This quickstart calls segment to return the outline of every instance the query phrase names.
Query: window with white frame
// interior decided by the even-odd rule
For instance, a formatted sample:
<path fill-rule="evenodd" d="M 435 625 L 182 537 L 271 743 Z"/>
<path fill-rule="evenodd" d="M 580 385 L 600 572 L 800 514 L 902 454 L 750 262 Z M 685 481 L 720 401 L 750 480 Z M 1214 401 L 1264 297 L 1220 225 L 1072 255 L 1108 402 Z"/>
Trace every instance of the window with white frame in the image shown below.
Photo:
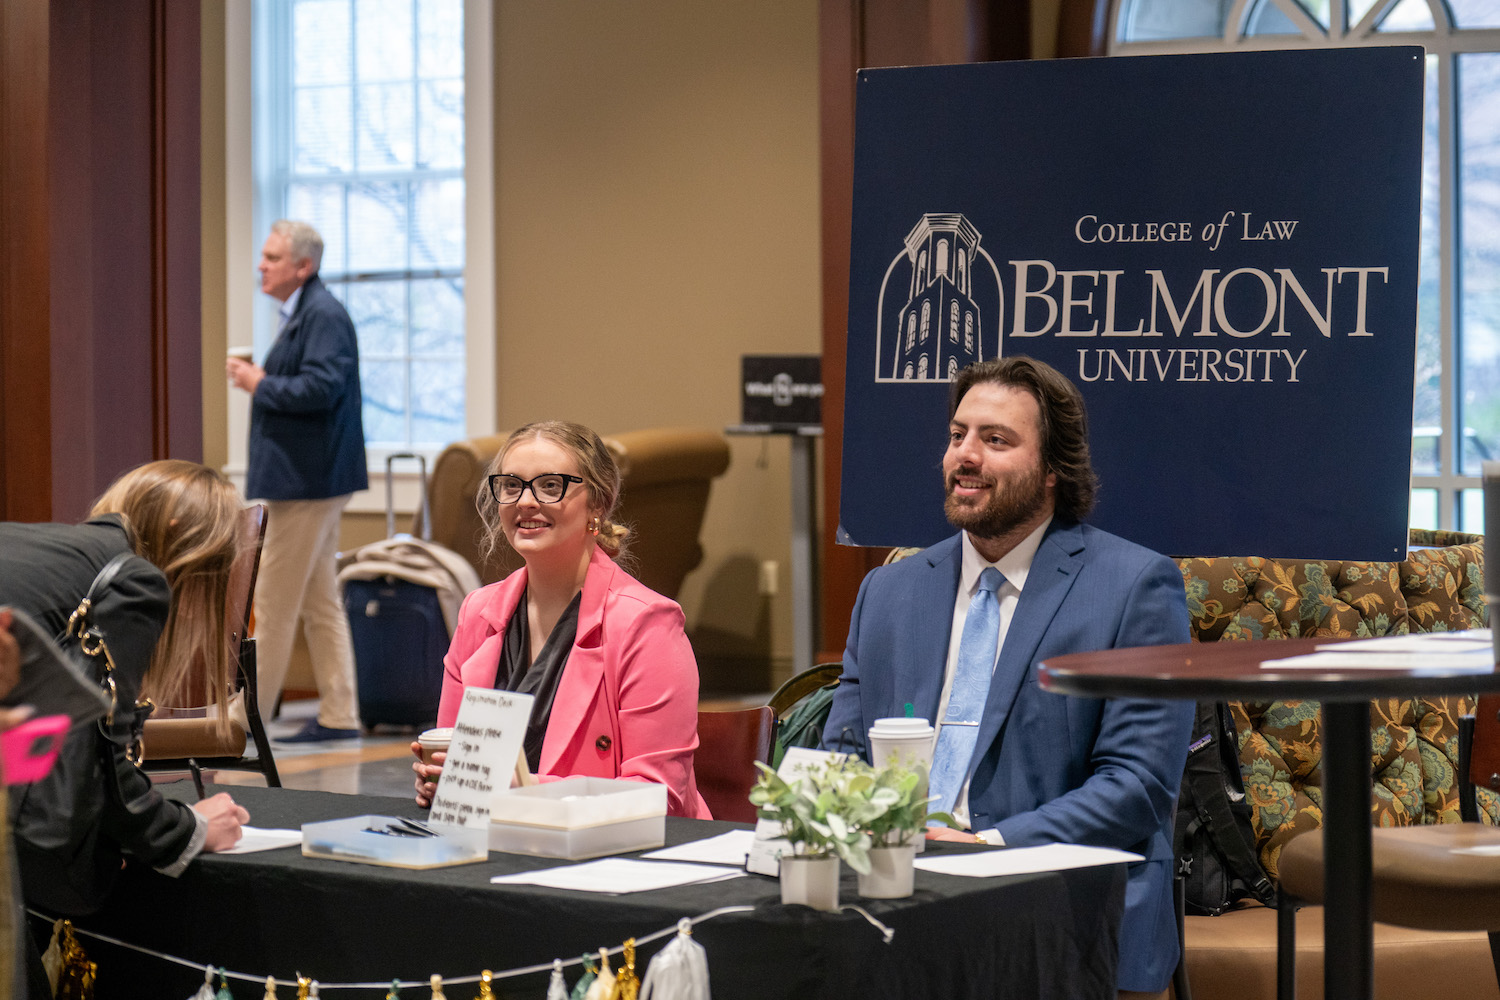
<path fill-rule="evenodd" d="M 1428 52 L 1422 181 L 1420 266 L 1411 525 L 1483 531 L 1480 461 L 1500 457 L 1500 0 L 1158 0 L 1110 0 L 1110 55 L 1257 49 L 1422 44 Z"/>
<path fill-rule="evenodd" d="M 257 0 L 254 18 L 255 230 L 263 235 L 276 217 L 302 219 L 316 227 L 326 241 L 320 276 L 349 311 L 359 337 L 365 437 L 373 455 L 409 449 L 430 452 L 465 436 L 465 0 Z M 264 349 L 275 334 L 269 322 L 257 325 L 256 340 Z"/>

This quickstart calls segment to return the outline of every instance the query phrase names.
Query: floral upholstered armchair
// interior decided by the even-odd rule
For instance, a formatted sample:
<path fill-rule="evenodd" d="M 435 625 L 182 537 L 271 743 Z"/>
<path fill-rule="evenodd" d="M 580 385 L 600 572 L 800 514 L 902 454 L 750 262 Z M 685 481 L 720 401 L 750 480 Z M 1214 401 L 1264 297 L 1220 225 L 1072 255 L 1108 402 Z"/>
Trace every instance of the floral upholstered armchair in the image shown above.
<path fill-rule="evenodd" d="M 1409 557 L 1403 562 L 1298 561 L 1251 557 L 1180 559 L 1195 642 L 1306 637 L 1362 637 L 1484 627 L 1483 536 L 1413 529 Z M 1410 697 L 1372 701 L 1373 823 L 1384 826 L 1458 821 L 1458 718 L 1474 710 L 1474 697 L 1425 698 L 1415 690 Z M 1230 702 L 1238 730 L 1241 764 L 1264 868 L 1275 878 L 1282 845 L 1299 833 L 1322 826 L 1320 714 L 1316 701 Z M 1476 790 L 1483 821 L 1500 824 L 1500 796 L 1488 789 Z"/>

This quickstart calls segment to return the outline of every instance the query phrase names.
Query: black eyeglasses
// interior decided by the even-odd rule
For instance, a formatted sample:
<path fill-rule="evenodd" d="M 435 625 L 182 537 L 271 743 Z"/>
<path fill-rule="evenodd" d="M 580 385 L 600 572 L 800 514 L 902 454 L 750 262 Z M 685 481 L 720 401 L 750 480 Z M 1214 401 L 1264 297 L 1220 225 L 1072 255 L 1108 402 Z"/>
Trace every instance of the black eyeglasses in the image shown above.
<path fill-rule="evenodd" d="M 582 478 L 566 474 L 549 473 L 539 475 L 529 480 L 524 480 L 516 476 L 507 474 L 495 474 L 488 477 L 489 489 L 496 502 L 503 505 L 513 504 L 519 501 L 524 491 L 529 488 L 539 504 L 551 504 L 562 500 L 570 483 L 584 483 Z"/>

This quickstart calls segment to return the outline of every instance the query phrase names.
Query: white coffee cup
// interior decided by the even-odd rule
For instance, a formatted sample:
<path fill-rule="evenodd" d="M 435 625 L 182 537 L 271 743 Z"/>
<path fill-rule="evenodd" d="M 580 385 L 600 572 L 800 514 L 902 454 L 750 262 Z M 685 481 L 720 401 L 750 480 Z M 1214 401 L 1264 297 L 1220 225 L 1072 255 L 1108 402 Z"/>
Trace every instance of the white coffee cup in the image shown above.
<path fill-rule="evenodd" d="M 894 763 L 909 766 L 921 764 L 924 769 L 930 769 L 935 743 L 935 730 L 927 720 L 919 718 L 878 718 L 867 734 L 871 764 L 878 769 Z M 924 777 L 919 786 L 918 795 L 927 795 L 927 783 Z M 923 849 L 924 841 L 920 838 L 915 841 L 918 852 Z"/>
<path fill-rule="evenodd" d="M 428 729 L 419 735 L 418 742 L 421 748 L 422 760 L 425 764 L 433 764 L 432 755 L 438 752 L 447 752 L 451 742 L 453 731 L 451 727 Z"/>
<path fill-rule="evenodd" d="M 226 352 L 228 357 L 235 358 L 248 362 L 253 361 L 253 348 L 248 346 L 231 346 Z"/>
<path fill-rule="evenodd" d="M 893 763 L 913 764 L 920 763 L 930 767 L 933 751 L 935 731 L 927 720 L 918 718 L 882 718 L 875 721 L 868 734 L 871 762 L 877 768 Z"/>

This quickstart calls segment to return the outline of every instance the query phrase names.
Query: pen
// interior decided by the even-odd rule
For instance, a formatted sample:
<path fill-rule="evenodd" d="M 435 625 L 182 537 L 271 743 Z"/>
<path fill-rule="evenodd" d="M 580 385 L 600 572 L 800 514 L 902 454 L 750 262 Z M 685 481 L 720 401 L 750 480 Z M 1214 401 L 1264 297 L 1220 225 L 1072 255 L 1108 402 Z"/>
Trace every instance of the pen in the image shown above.
<path fill-rule="evenodd" d="M 189 768 L 196 792 L 198 800 L 201 801 L 206 798 L 206 794 L 201 774 L 201 770 L 195 760 L 189 758 Z"/>

